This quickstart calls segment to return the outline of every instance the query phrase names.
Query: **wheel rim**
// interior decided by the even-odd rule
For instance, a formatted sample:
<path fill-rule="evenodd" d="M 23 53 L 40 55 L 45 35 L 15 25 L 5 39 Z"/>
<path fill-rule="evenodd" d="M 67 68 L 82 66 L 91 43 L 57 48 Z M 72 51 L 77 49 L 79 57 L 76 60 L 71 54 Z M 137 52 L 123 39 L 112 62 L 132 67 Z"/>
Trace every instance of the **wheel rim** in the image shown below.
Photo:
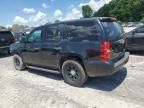
<path fill-rule="evenodd" d="M 78 80 L 80 75 L 79 76 L 79 71 L 76 66 L 70 64 L 70 65 L 67 66 L 66 70 L 68 78 L 72 81 L 77 81 Z"/>
<path fill-rule="evenodd" d="M 20 62 L 18 58 L 15 58 L 14 61 L 15 61 L 15 65 L 19 67 L 20 66 Z"/>

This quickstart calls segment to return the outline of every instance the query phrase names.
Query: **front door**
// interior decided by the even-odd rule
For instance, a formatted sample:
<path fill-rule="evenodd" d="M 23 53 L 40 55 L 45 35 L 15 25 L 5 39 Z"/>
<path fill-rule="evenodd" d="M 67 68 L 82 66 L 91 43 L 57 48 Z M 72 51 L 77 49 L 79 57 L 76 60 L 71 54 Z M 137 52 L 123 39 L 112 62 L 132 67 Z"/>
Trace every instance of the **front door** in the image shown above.
<path fill-rule="evenodd" d="M 144 50 L 144 26 L 139 28 L 135 31 L 135 33 L 133 37 L 134 39 L 133 40 L 135 49 L 142 50 Z"/>
<path fill-rule="evenodd" d="M 38 67 L 41 63 L 41 49 L 42 35 L 42 30 L 43 29 L 40 28 L 36 29 L 29 34 L 27 38 L 27 41 L 25 47 L 25 51 L 23 53 L 23 57 L 26 63 L 32 65 L 38 65 Z"/>

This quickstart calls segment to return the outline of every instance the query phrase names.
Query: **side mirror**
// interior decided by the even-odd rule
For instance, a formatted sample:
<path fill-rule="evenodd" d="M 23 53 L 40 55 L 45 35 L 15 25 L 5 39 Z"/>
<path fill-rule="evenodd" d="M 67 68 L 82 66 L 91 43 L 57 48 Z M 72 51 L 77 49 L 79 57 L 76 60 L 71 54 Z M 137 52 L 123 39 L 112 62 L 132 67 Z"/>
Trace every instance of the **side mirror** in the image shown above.
<path fill-rule="evenodd" d="M 26 36 L 22 36 L 19 41 L 21 43 L 26 43 Z"/>

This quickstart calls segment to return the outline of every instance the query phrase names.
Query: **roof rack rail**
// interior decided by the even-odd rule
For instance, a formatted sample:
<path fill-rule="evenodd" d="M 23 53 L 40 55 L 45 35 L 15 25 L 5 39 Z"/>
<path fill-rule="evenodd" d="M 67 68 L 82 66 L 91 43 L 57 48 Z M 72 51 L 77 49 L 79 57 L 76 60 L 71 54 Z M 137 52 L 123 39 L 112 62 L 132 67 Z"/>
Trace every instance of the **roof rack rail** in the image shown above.
<path fill-rule="evenodd" d="M 101 22 L 112 22 L 117 21 L 117 19 L 113 17 L 102 17 L 100 18 L 99 18 Z"/>

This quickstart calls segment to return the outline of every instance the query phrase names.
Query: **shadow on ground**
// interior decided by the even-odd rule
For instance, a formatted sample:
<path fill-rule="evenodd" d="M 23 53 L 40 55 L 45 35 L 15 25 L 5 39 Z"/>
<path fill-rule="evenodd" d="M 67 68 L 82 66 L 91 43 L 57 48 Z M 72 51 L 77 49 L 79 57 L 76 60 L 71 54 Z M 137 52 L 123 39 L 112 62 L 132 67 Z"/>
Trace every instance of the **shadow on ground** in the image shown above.
<path fill-rule="evenodd" d="M 144 51 L 130 51 L 130 54 L 133 55 L 144 56 Z"/>
<path fill-rule="evenodd" d="M 39 75 L 43 77 L 45 77 L 56 80 L 63 80 L 63 78 L 61 74 L 55 74 L 48 72 L 41 71 L 32 69 L 28 69 L 28 73 L 29 71 L 30 73 Z"/>
<path fill-rule="evenodd" d="M 111 76 L 104 77 L 94 78 L 89 78 L 87 82 L 84 86 L 84 88 L 90 88 L 98 90 L 107 91 L 111 91 L 115 89 L 119 86 L 121 85 L 121 84 L 125 79 L 127 75 L 127 70 L 128 69 L 124 68 L 115 74 Z M 30 69 L 28 69 L 29 72 L 35 74 L 45 77 L 50 78 L 56 80 L 63 80 L 63 78 L 61 74 L 53 74 L 46 72 L 36 70 Z"/>
<path fill-rule="evenodd" d="M 121 85 L 122 83 L 125 79 L 127 75 L 127 70 L 128 69 L 124 68 L 115 74 L 111 76 L 104 77 L 94 78 L 90 78 L 86 84 L 85 87 L 91 88 L 94 89 L 105 91 L 112 91 Z"/>

